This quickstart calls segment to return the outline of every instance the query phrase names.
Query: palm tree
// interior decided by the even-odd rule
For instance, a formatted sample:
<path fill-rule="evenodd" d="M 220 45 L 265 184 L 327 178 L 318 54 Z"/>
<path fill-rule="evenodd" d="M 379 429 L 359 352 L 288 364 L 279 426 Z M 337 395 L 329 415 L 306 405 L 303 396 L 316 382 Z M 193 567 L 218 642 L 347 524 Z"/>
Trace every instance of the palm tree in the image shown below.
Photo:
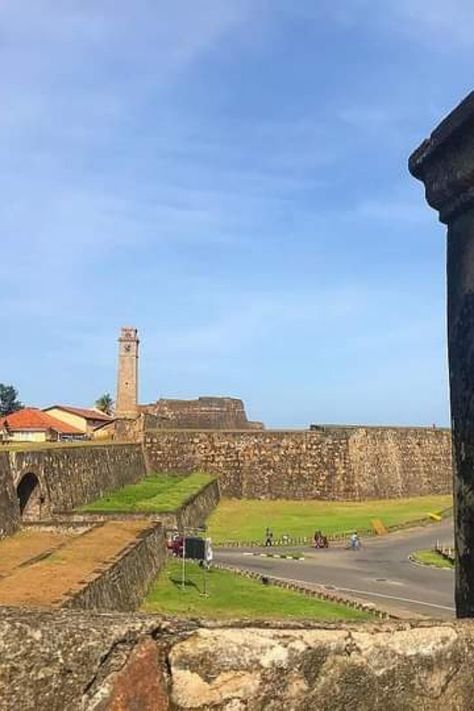
<path fill-rule="evenodd" d="M 114 401 L 109 393 L 104 393 L 101 397 L 97 399 L 95 403 L 95 407 L 103 412 L 108 415 L 112 415 L 114 405 Z"/>

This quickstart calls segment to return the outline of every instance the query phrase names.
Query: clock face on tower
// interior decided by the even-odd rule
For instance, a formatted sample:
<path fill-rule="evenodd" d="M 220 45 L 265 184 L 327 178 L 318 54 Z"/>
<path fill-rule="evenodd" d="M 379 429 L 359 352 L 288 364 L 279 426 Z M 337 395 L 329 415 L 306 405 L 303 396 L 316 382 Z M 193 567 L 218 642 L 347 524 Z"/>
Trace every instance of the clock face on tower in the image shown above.
<path fill-rule="evenodd" d="M 131 350 L 131 345 L 132 344 L 128 343 L 124 345 L 124 351 L 126 352 L 130 352 Z"/>

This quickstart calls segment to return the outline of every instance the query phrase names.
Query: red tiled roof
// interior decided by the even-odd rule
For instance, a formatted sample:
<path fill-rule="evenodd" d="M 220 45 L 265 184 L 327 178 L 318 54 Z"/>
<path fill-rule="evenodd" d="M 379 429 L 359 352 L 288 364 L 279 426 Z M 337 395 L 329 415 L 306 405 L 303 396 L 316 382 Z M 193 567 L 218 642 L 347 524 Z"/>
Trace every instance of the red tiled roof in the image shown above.
<path fill-rule="evenodd" d="M 63 410 L 72 414 L 74 414 L 89 420 L 101 420 L 109 422 L 113 420 L 114 418 L 99 410 L 90 408 L 89 409 L 83 408 L 79 408 L 70 406 L 58 405 L 54 405 L 44 409 L 45 413 L 46 412 L 54 408 Z"/>
<path fill-rule="evenodd" d="M 61 421 L 38 409 L 34 408 L 25 408 L 0 419 L 0 427 L 4 426 L 6 422 L 8 427 L 12 431 L 22 431 L 26 430 L 33 431 L 46 431 L 50 429 L 54 430 L 62 434 L 83 434 L 80 430 L 66 423 Z"/>

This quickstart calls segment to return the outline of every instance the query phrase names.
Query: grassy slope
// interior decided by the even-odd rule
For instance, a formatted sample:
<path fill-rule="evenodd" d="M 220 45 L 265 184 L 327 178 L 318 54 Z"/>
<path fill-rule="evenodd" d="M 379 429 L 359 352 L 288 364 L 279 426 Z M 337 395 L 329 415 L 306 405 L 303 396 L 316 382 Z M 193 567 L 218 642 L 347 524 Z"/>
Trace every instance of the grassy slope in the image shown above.
<path fill-rule="evenodd" d="M 208 521 L 209 533 L 214 542 L 231 541 L 262 541 L 267 525 L 271 528 L 276 539 L 283 534 L 294 536 L 312 536 L 316 529 L 320 529 L 327 534 L 357 530 L 369 529 L 371 519 L 380 518 L 387 527 L 393 525 L 421 519 L 430 513 L 442 510 L 452 505 L 452 496 L 428 496 L 404 499 L 358 502 L 298 501 L 284 500 L 263 501 L 259 500 L 222 500 Z"/>
<path fill-rule="evenodd" d="M 97 512 L 101 511 L 110 512 L 159 512 L 174 511 L 190 497 L 211 481 L 213 477 L 208 474 L 198 472 L 184 478 L 169 474 L 152 474 L 137 484 L 129 485 L 109 493 L 101 498 L 81 507 L 81 511 Z"/>
<path fill-rule="evenodd" d="M 417 562 L 427 565 L 433 565 L 437 567 L 450 569 L 453 570 L 454 568 L 454 564 L 439 553 L 433 550 L 421 550 L 423 551 L 418 551 L 413 554 L 413 559 Z"/>
<path fill-rule="evenodd" d="M 148 612 L 196 617 L 269 619 L 288 618 L 333 620 L 338 619 L 369 619 L 371 615 L 345 606 L 311 598 L 301 594 L 271 586 L 265 586 L 258 582 L 230 572 L 214 569 L 209 572 L 207 578 L 208 597 L 203 597 L 203 572 L 195 563 L 186 562 L 187 583 L 185 592 L 181 591 L 181 561 L 171 560 L 154 584 L 141 609 Z"/>

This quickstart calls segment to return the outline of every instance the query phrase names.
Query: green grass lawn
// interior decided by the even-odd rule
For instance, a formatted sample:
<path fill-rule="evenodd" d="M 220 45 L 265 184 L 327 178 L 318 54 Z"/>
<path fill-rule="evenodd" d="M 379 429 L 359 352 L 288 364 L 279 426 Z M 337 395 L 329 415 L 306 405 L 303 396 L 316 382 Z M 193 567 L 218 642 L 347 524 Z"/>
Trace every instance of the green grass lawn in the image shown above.
<path fill-rule="evenodd" d="M 441 568 L 454 569 L 454 564 L 449 560 L 443 557 L 441 554 L 434 550 L 424 550 L 420 551 L 417 551 L 411 555 L 416 562 L 428 565 L 432 565 Z"/>
<path fill-rule="evenodd" d="M 341 605 L 309 597 L 299 593 L 267 585 L 227 571 L 212 569 L 207 575 L 207 597 L 203 595 L 204 586 L 203 571 L 193 562 L 186 561 L 187 576 L 185 590 L 181 590 L 181 561 L 173 559 L 169 562 L 153 586 L 142 606 L 141 611 L 190 617 L 273 619 L 285 619 L 290 618 L 326 620 L 363 620 L 373 618 L 370 614 Z"/>
<path fill-rule="evenodd" d="M 380 518 L 387 527 L 421 519 L 433 512 L 438 512 L 452 505 L 452 496 L 446 495 L 360 502 L 344 502 L 280 500 L 245 500 L 223 499 L 208 520 L 208 535 L 212 537 L 214 543 L 229 541 L 262 541 L 267 526 L 271 527 L 275 540 L 285 534 L 294 537 L 313 536 L 315 530 L 320 529 L 326 534 L 331 534 L 356 530 L 363 531 L 371 528 L 371 519 Z"/>
<path fill-rule="evenodd" d="M 210 475 L 199 471 L 186 477 L 170 474 L 152 474 L 136 484 L 128 485 L 109 493 L 95 501 L 80 507 L 79 511 L 90 512 L 114 512 L 118 513 L 141 512 L 169 512 L 174 511 L 214 478 Z"/>

